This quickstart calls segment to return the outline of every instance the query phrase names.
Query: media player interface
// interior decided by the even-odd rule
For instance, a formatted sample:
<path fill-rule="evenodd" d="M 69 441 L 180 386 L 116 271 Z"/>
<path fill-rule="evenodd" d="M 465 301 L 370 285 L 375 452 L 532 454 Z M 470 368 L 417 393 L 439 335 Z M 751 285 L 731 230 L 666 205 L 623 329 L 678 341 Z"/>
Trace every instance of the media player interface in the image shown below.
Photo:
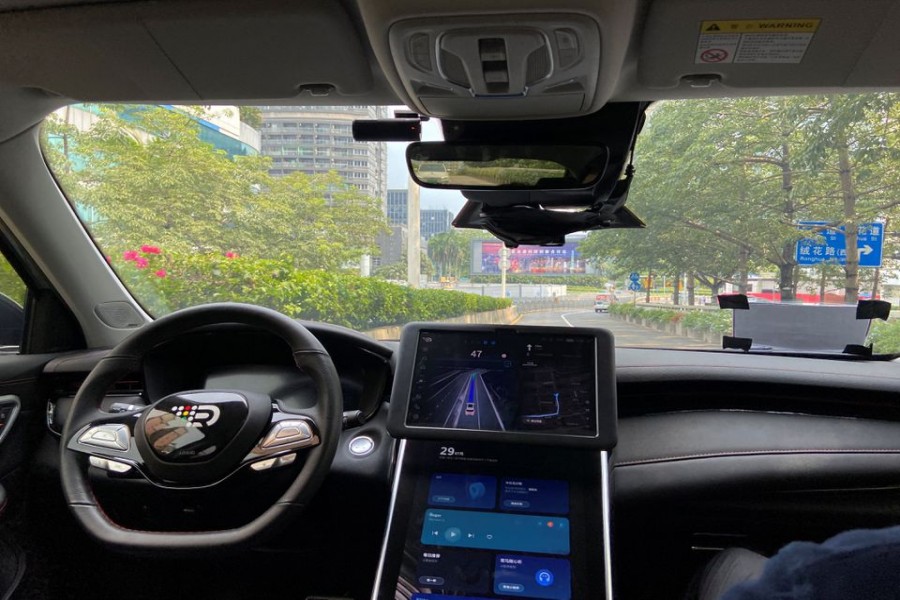
<path fill-rule="evenodd" d="M 570 559 L 569 487 L 566 481 L 451 473 L 434 473 L 430 478 L 420 537 L 407 547 L 418 554 L 411 565 L 415 572 L 404 577 L 414 590 L 410 600 L 483 600 L 514 597 L 554 600 L 569 600 L 573 594 Z"/>

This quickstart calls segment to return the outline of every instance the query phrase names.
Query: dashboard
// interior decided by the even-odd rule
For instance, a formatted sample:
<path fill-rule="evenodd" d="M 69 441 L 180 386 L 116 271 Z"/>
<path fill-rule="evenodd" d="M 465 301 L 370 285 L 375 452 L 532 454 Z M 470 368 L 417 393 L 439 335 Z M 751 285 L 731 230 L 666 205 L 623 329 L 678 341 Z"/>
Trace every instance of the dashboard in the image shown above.
<path fill-rule="evenodd" d="M 900 370 L 895 362 L 832 360 L 728 353 L 617 348 L 615 352 L 618 445 L 609 455 L 613 575 L 618 597 L 652 597 L 653 584 L 640 574 L 651 568 L 657 575 L 656 584 L 671 583 L 674 590 L 714 548 L 740 544 L 768 554 L 792 539 L 821 539 L 846 529 L 887 525 L 900 520 Z M 363 424 L 348 423 L 329 479 L 309 513 L 308 521 L 290 530 L 273 546 L 296 548 L 298 543 L 317 552 L 347 552 L 337 539 L 358 538 L 359 589 L 370 591 L 381 557 L 384 523 L 397 473 L 398 446 L 388 433 L 388 401 L 399 366 L 400 343 L 375 341 L 342 328 L 310 324 L 339 365 L 347 412 L 375 409 Z M 410 507 L 405 519 L 393 522 L 400 545 L 422 543 L 427 511 L 448 509 L 437 496 L 454 496 L 453 476 L 463 476 L 485 485 L 485 497 L 495 493 L 493 508 L 475 506 L 456 510 L 502 516 L 529 514 L 504 509 L 506 482 L 514 479 L 569 482 L 569 515 L 547 512 L 540 516 L 580 519 L 569 476 L 518 469 L 512 456 L 508 467 L 462 461 L 456 453 L 491 453 L 491 448 L 473 439 L 442 445 L 439 440 L 408 440 L 406 454 L 422 461 L 408 461 L 411 481 L 394 500 Z M 151 366 L 148 376 L 122 382 L 109 401 L 129 401 L 159 387 L 160 379 L 202 366 L 197 385 L 220 384 L 245 376 L 247 384 L 281 390 L 289 402 L 303 403 L 300 381 L 284 379 L 291 371 L 275 340 L 235 329 L 213 358 L 203 340 L 185 346 L 177 364 L 163 361 Z M 51 405 L 64 415 L 65 400 L 105 352 L 95 351 L 59 356 L 45 365 L 43 377 Z M 477 570 L 490 585 L 468 589 L 471 598 L 492 598 L 499 557 L 532 556 L 527 546 L 513 544 L 511 549 L 469 548 L 484 555 Z M 420 577 L 445 577 L 439 560 L 430 574 L 406 558 L 381 574 L 415 584 Z M 56 486 L 55 442 L 40 453 L 49 479 Z M 361 436 L 373 440 L 374 450 L 362 457 L 351 453 L 351 444 Z M 548 448 L 528 459 L 535 463 L 576 449 Z M 429 494 L 434 475 L 451 475 L 448 487 Z M 602 499 L 589 500 L 588 515 L 601 515 Z M 440 460 L 441 447 L 451 448 L 456 460 Z M 569 588 L 576 598 L 580 583 L 573 577 Z M 548 568 L 557 582 L 557 562 Z M 455 565 L 452 552 L 444 566 Z M 570 569 L 579 559 L 570 555 Z"/>
<path fill-rule="evenodd" d="M 296 369 L 288 346 L 276 337 L 243 327 L 233 326 L 218 326 L 206 328 L 182 337 L 175 343 L 162 346 L 148 356 L 141 371 L 119 382 L 110 392 L 104 403 L 104 409 L 115 411 L 130 406 L 139 406 L 172 393 L 189 389 L 238 389 L 269 395 L 286 410 L 310 407 L 315 399 L 315 390 L 310 378 Z M 345 417 L 360 422 L 370 419 L 388 399 L 392 377 L 392 351 L 367 337 L 347 329 L 333 326 L 308 324 L 329 352 L 340 377 Z M 60 357 L 48 363 L 45 372 L 51 379 L 52 390 L 48 412 L 48 425 L 55 434 L 60 432 L 69 406 L 88 371 L 104 352 L 92 352 Z"/>

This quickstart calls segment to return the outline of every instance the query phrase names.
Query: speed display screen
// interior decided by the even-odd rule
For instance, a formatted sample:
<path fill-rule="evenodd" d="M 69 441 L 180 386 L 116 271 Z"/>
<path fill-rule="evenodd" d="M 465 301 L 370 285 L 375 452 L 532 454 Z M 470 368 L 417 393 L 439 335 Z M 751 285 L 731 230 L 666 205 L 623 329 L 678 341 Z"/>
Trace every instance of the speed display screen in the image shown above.
<path fill-rule="evenodd" d="M 452 330 L 420 330 L 418 339 L 406 426 L 413 427 L 478 431 L 496 431 L 593 436 L 597 435 L 596 341 L 592 336 L 537 332 L 524 335 L 514 331 L 483 332 Z"/>

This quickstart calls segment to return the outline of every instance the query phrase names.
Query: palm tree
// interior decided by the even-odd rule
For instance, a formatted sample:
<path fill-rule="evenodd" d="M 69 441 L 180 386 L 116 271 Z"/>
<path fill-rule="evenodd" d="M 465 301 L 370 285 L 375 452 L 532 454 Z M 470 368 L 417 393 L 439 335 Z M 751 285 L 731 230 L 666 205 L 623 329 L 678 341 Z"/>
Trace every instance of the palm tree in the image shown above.
<path fill-rule="evenodd" d="M 439 276 L 459 276 L 466 258 L 469 241 L 467 237 L 454 230 L 434 235 L 428 242 L 428 254 L 433 262 L 438 266 Z"/>

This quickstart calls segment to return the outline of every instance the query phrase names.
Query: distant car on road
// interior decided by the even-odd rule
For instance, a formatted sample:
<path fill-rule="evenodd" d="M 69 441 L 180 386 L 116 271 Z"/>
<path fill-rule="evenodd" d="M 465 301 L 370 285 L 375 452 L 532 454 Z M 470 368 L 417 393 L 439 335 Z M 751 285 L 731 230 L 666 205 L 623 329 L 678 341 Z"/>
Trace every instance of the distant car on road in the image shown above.
<path fill-rule="evenodd" d="M 607 312 L 609 311 L 610 303 L 608 300 L 595 300 L 594 307 L 595 313 Z"/>
<path fill-rule="evenodd" d="M 420 166 L 418 174 L 421 180 L 425 182 L 439 184 L 445 184 L 449 183 L 450 179 L 449 173 L 444 165 L 439 163 L 431 163 Z"/>
<path fill-rule="evenodd" d="M 474 402 L 467 402 L 466 404 L 465 415 L 468 416 L 474 416 L 476 411 L 475 404 Z"/>

